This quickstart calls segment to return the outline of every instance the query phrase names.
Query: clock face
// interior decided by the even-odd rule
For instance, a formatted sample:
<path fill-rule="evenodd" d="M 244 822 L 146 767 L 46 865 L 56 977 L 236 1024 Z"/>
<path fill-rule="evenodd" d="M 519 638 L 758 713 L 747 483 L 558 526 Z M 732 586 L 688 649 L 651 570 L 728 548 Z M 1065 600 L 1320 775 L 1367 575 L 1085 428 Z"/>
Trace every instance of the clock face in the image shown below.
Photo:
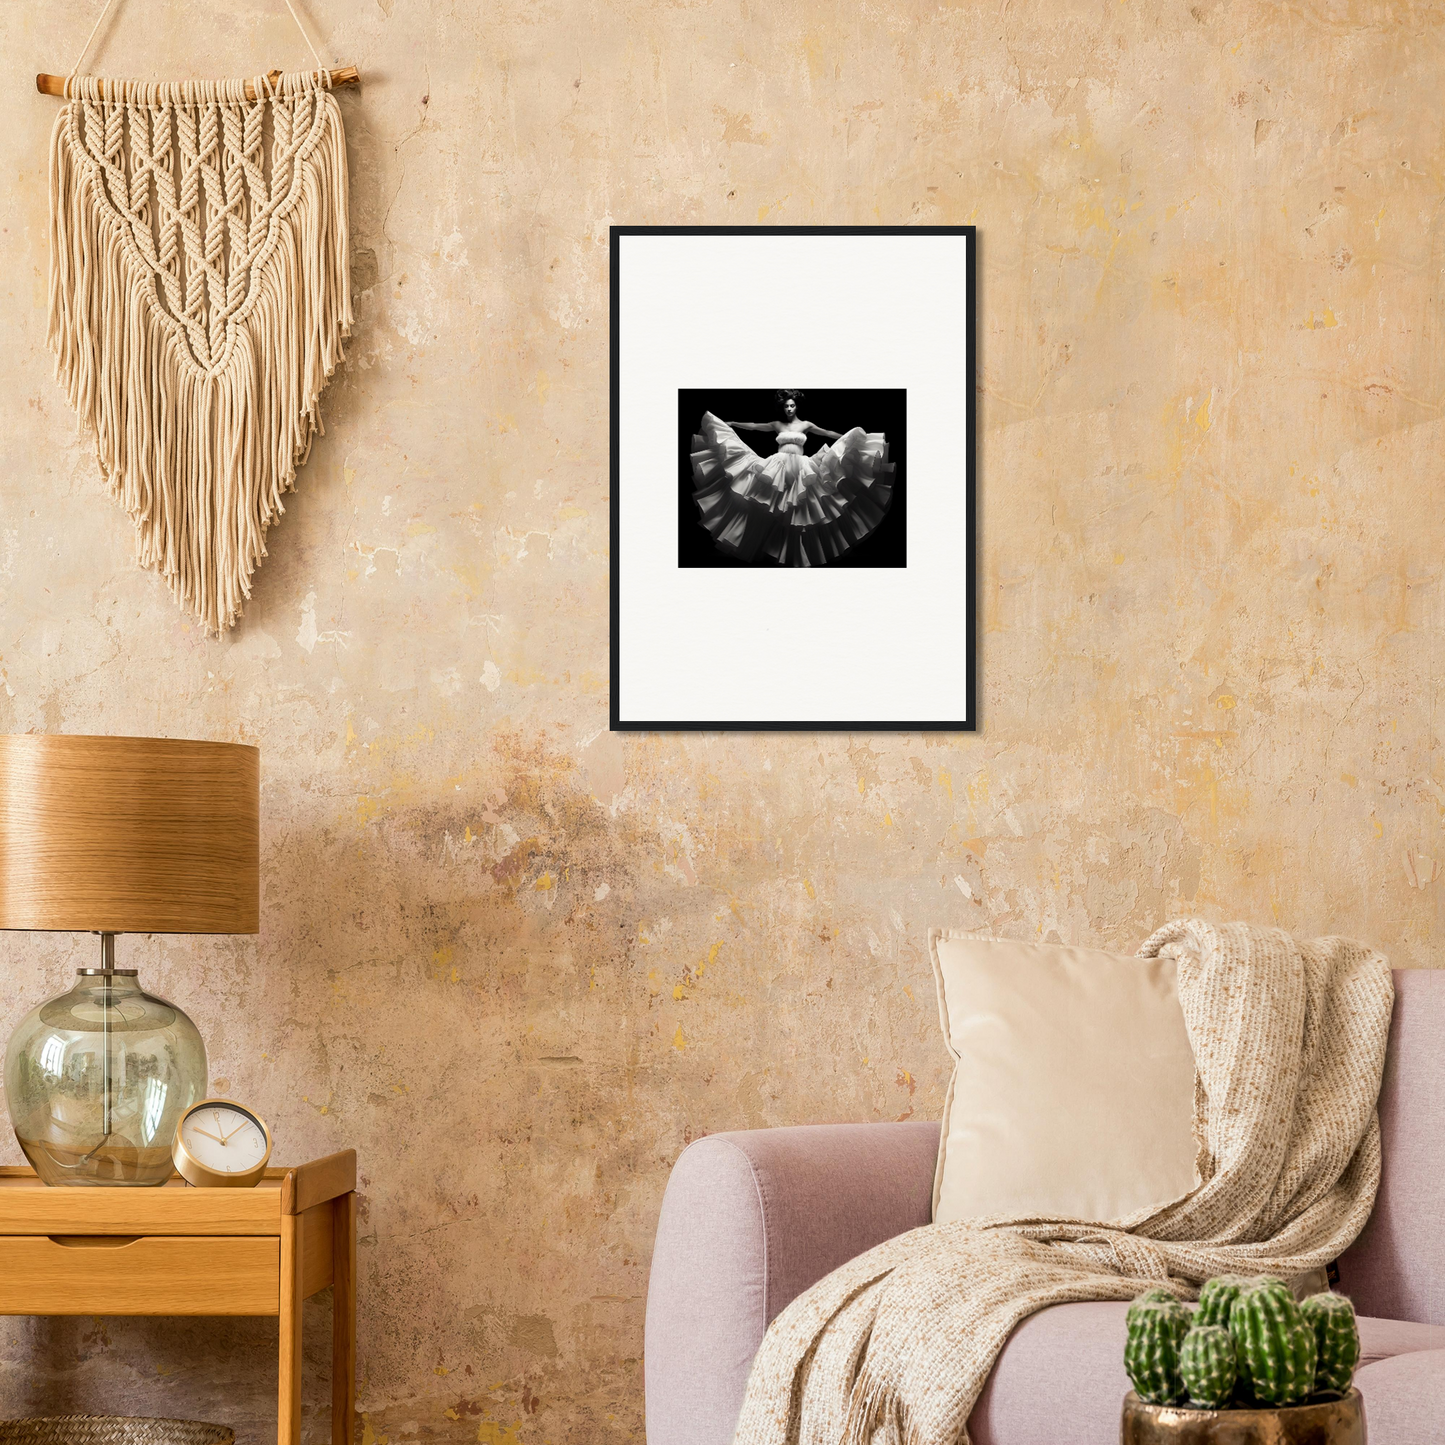
<path fill-rule="evenodd" d="M 181 1141 L 190 1157 L 204 1167 L 220 1174 L 240 1174 L 256 1168 L 265 1157 L 267 1148 L 265 1131 L 254 1116 L 234 1105 L 209 1103 L 195 1107 L 184 1119 L 180 1129 Z"/>

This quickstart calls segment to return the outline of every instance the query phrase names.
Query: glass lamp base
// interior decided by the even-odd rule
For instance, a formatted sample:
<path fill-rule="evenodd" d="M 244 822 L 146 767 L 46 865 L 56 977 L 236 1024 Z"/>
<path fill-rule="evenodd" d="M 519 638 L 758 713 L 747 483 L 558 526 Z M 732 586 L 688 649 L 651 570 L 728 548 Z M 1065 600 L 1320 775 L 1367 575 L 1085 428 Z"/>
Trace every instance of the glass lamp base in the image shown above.
<path fill-rule="evenodd" d="M 110 1145 L 82 1152 L 75 1145 L 67 1146 L 48 1140 L 31 1140 L 17 1133 L 17 1140 L 39 1178 L 47 1185 L 85 1186 L 154 1186 L 164 1184 L 173 1173 L 173 1157 L 170 1147 L 144 1149 Z"/>
<path fill-rule="evenodd" d="M 50 1186 L 158 1186 L 172 1175 L 172 1141 L 182 1112 L 207 1094 L 207 1064 L 204 1045 L 192 1021 L 175 1006 L 144 993 L 135 981 L 135 970 L 81 970 L 76 986 L 68 993 L 43 1004 L 24 1019 L 9 1039 L 5 1059 L 5 1089 L 15 1135 L 40 1179 Z"/>

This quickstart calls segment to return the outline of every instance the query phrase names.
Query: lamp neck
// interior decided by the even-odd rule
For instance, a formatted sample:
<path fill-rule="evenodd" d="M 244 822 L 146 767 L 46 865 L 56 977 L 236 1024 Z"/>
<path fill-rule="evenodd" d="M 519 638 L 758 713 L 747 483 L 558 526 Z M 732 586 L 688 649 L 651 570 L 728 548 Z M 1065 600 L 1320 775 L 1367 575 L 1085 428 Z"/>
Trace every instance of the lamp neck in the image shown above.
<path fill-rule="evenodd" d="M 116 934 L 112 932 L 99 932 L 101 944 L 101 967 L 99 971 L 103 974 L 112 974 L 116 972 L 115 963 L 115 948 Z"/>

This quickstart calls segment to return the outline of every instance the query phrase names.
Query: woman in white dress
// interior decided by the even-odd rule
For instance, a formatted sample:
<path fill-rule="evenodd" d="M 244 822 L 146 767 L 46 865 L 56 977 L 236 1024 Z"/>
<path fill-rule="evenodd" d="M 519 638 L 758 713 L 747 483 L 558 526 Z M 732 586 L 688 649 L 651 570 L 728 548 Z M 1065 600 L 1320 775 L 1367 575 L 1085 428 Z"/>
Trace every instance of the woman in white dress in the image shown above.
<path fill-rule="evenodd" d="M 761 555 L 786 565 L 819 566 L 834 560 L 873 532 L 882 521 L 892 500 L 892 471 L 885 435 L 854 428 L 841 435 L 798 417 L 798 391 L 778 392 L 783 416 L 780 420 L 729 424 L 706 412 L 691 447 L 694 495 L 701 522 L 722 552 L 750 562 Z M 775 433 L 778 447 L 776 454 L 760 458 L 737 434 L 738 429 Z M 810 437 L 829 439 L 832 443 L 809 457 L 804 450 Z"/>

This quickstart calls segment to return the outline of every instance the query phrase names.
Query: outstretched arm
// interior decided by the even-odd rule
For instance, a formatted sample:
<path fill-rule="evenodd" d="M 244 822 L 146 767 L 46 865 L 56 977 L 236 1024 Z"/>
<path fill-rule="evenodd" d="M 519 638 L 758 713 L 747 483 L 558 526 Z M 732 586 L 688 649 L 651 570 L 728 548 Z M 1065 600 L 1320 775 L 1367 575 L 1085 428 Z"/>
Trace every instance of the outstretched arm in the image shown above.
<path fill-rule="evenodd" d="M 734 429 L 743 429 L 761 431 L 776 431 L 777 423 L 772 421 L 761 423 L 729 422 L 725 423 Z"/>
<path fill-rule="evenodd" d="M 831 440 L 839 438 L 842 434 L 838 432 L 828 430 L 810 422 L 804 424 L 805 429 L 811 434 L 823 437 Z"/>

